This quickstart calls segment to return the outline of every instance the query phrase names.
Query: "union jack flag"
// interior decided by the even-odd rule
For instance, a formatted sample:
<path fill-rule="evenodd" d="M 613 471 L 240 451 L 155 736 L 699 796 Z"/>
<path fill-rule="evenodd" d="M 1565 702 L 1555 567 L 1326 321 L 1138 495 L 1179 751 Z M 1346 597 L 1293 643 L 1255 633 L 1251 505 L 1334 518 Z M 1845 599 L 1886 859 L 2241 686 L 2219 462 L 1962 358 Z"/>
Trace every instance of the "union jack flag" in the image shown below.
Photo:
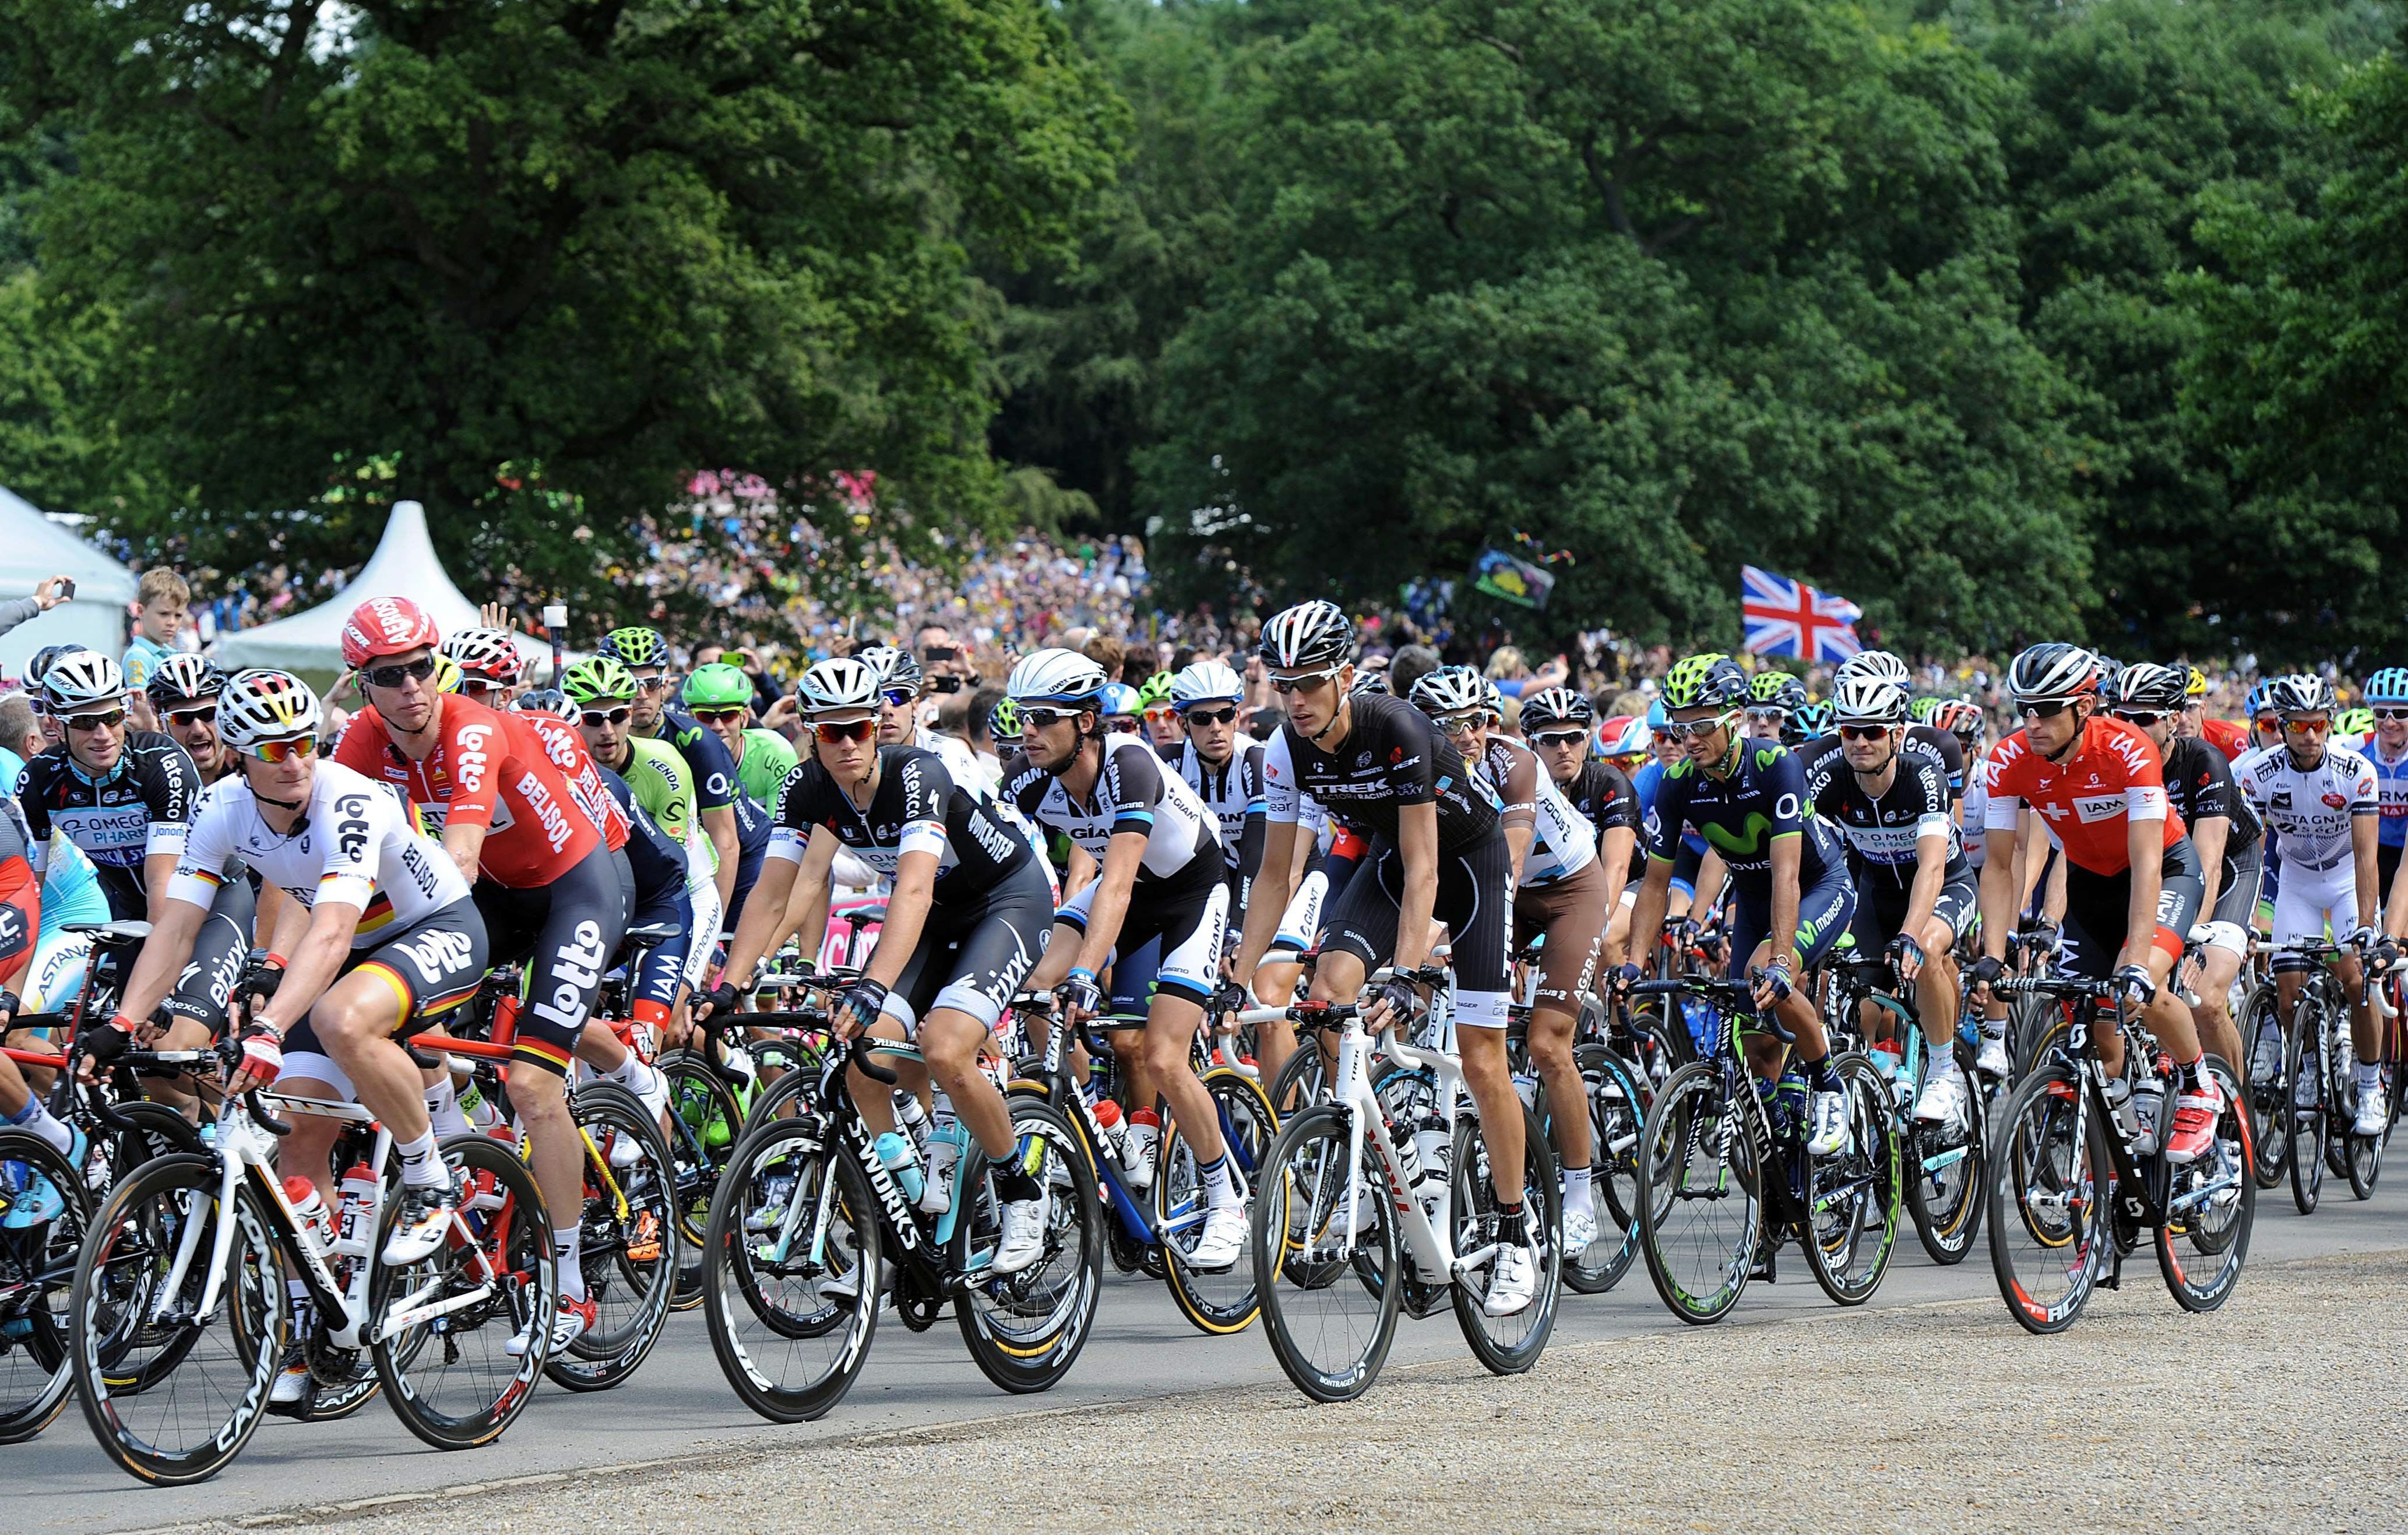
<path fill-rule="evenodd" d="M 1742 599 L 1745 634 L 1742 648 L 1755 654 L 1793 656 L 1813 661 L 1837 661 L 1857 653 L 1862 647 L 1852 626 L 1863 615 L 1859 608 L 1843 598 L 1823 593 L 1802 582 L 1750 566 L 1742 566 Z"/>

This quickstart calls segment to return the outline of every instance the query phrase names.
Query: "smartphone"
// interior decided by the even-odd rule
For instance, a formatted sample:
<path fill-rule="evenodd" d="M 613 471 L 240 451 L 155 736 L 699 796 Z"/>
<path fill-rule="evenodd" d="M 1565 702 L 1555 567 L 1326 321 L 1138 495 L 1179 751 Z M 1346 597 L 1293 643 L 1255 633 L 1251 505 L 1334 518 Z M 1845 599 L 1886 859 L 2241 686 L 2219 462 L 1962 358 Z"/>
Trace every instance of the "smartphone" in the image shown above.
<path fill-rule="evenodd" d="M 73 578 L 62 578 L 60 584 L 60 590 L 63 600 L 73 600 L 76 595 L 77 583 Z"/>
<path fill-rule="evenodd" d="M 924 660 L 931 664 L 951 662 L 958 659 L 959 652 L 957 647 L 948 646 L 931 646 L 926 651 Z"/>
<path fill-rule="evenodd" d="M 963 686 L 963 679 L 956 675 L 946 673 L 939 673 L 926 676 L 925 681 L 926 691 L 934 694 L 953 694 L 960 692 Z"/>

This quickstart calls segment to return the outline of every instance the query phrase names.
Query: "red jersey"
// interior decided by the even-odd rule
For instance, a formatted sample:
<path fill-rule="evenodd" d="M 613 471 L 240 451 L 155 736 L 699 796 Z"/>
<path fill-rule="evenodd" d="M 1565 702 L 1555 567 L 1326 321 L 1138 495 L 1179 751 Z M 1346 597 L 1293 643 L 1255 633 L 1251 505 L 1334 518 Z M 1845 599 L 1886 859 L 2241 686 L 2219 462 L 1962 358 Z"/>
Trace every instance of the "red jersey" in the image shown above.
<path fill-rule="evenodd" d="M 515 711 L 501 712 L 458 696 L 445 696 L 438 745 L 422 761 L 408 761 L 393 742 L 391 732 L 373 706 L 355 715 L 337 747 L 336 761 L 397 787 L 420 812 L 431 836 L 453 823 L 488 827 L 480 856 L 480 874 L 509 889 L 528 889 L 548 884 L 583 859 L 602 839 L 602 833 L 580 807 L 567 778 L 554 763 L 528 716 Z"/>
<path fill-rule="evenodd" d="M 614 852 L 624 848 L 632 831 L 626 816 L 601 780 L 600 770 L 591 757 L 579 730 L 549 713 L 529 712 L 520 716 L 531 721 L 552 761 L 568 780 L 573 796 L 593 821 L 603 829 L 607 845 Z"/>
<path fill-rule="evenodd" d="M 2002 740 L 1987 758 L 1985 830 L 2013 830 L 2018 824 L 2018 810 L 2027 803 L 2045 819 L 2071 863 L 2096 874 L 2113 876 L 2129 868 L 2128 822 L 2163 821 L 2163 845 L 2171 846 L 2187 834 L 2179 815 L 2171 807 L 2164 785 L 2162 756 L 2150 738 L 2129 723 L 2099 713 L 2088 720 L 2071 753 L 2061 763 L 2048 761 L 2032 748 L 2026 731 L 2018 730 Z"/>
<path fill-rule="evenodd" d="M 2216 748 L 2230 761 L 2236 761 L 2253 748 L 2250 727 L 2238 723 L 2211 717 L 2201 719 L 2200 737 Z"/>

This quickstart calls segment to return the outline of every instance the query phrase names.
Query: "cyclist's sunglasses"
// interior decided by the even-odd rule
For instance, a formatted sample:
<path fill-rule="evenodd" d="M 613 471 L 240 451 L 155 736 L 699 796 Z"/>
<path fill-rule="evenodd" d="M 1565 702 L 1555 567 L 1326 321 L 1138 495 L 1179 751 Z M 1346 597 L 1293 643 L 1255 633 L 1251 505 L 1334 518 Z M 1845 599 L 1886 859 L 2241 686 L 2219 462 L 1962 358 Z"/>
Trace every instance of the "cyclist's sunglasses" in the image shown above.
<path fill-rule="evenodd" d="M 1185 719 L 1190 728 L 1200 728 L 1209 724 L 1232 724 L 1236 719 L 1238 711 L 1236 706 L 1226 706 L 1216 710 L 1196 710 L 1186 712 Z"/>
<path fill-rule="evenodd" d="M 1133 717 L 1120 716 L 1108 719 L 1105 723 L 1106 732 L 1113 734 L 1135 734 L 1140 728 L 1139 721 Z"/>
<path fill-rule="evenodd" d="M 432 678 L 436 670 L 436 659 L 430 655 L 410 663 L 363 668 L 362 675 L 368 684 L 381 688 L 397 689 L 407 681 L 423 682 Z"/>
<path fill-rule="evenodd" d="M 1863 725 L 1844 723 L 1838 727 L 1838 732 L 1843 739 L 1864 741 L 1870 741 L 1885 738 L 1894 726 L 1884 724 L 1874 724 Z"/>
<path fill-rule="evenodd" d="M 2019 706 L 2019 712 L 2025 717 L 2030 719 L 2052 719 L 2074 706 L 2072 699 L 2047 699 L 2031 701 Z"/>
<path fill-rule="evenodd" d="M 1575 729 L 1549 731 L 1534 733 L 1531 739 L 1537 746 L 1548 748 L 1563 748 L 1578 745 L 1586 739 L 1587 733 L 1584 729 Z"/>
<path fill-rule="evenodd" d="M 1718 729 L 1727 728 L 1739 718 L 1739 711 L 1732 710 L 1704 719 L 1693 721 L 1670 721 L 1657 729 L 1657 734 L 1666 735 L 1676 740 L 1700 738 Z"/>
<path fill-rule="evenodd" d="M 170 722 L 178 724 L 214 724 L 219 711 L 217 705 L 212 704 L 205 706 L 168 711 L 165 717 Z"/>
<path fill-rule="evenodd" d="M 126 712 L 122 708 L 111 710 L 61 716 L 63 727 L 69 730 L 91 732 L 114 729 L 122 724 L 126 717 Z"/>
<path fill-rule="evenodd" d="M 730 708 L 710 709 L 696 709 L 692 711 L 698 722 L 708 724 L 731 722 L 740 722 L 749 711 L 745 705 Z"/>
<path fill-rule="evenodd" d="M 819 742 L 831 745 L 848 742 L 857 742 L 869 739 L 875 731 L 877 722 L 867 719 L 815 723 L 811 727 Z"/>
<path fill-rule="evenodd" d="M 1044 729 L 1063 721 L 1074 719 L 1079 711 L 1023 706 L 1019 714 L 1024 735 L 1028 731 Z"/>
<path fill-rule="evenodd" d="M 2396 721 L 2408 720 L 2408 709 L 2383 709 L 2379 708 L 2372 710 L 2373 717 L 2379 721 Z"/>
<path fill-rule="evenodd" d="M 2329 717 L 2311 719 L 2283 719 L 2281 727 L 2286 733 L 2295 735 L 2326 734 L 2331 730 L 2331 723 Z"/>
<path fill-rule="evenodd" d="M 667 685 L 671 680 L 665 671 L 657 671 L 650 675 L 635 673 L 639 688 L 647 692 L 656 691 Z"/>
<path fill-rule="evenodd" d="M 489 694 L 507 694 L 508 685 L 488 679 L 463 675 L 458 690 L 461 696 L 474 699 L 480 698 Z"/>
<path fill-rule="evenodd" d="M 1325 669 L 1283 677 L 1275 676 L 1270 679 L 1270 684 L 1275 691 L 1283 695 L 1290 695 L 1304 689 L 1317 687 L 1323 682 L 1335 679 L 1340 668 L 1331 667 Z"/>
<path fill-rule="evenodd" d="M 629 721 L 632 715 L 632 708 L 624 704 L 606 710 L 582 710 L 580 714 L 583 724 L 589 727 L 624 724 Z"/>
<path fill-rule="evenodd" d="M 1179 718 L 1179 712 L 1173 705 L 1160 704 L 1147 707 L 1143 711 L 1142 717 L 1147 724 L 1160 724 L 1171 722 Z"/>
<path fill-rule="evenodd" d="M 2165 712 L 2151 710 L 2118 710 L 2118 717 L 2138 726 L 2144 728 L 2152 727 L 2169 716 Z"/>
<path fill-rule="evenodd" d="M 294 759 L 307 760 L 316 757 L 320 744 L 314 735 L 282 739 L 263 740 L 240 749 L 245 754 L 272 765 Z"/>
<path fill-rule="evenodd" d="M 1440 717 L 1437 722 L 1445 735 L 1451 738 L 1468 737 L 1475 728 L 1486 724 L 1487 718 L 1485 710 L 1466 713 Z"/>
<path fill-rule="evenodd" d="M 1786 721 L 1788 710 L 1777 706 L 1754 706 L 1745 710 L 1748 718 L 1755 721 L 1772 723 Z"/>
<path fill-rule="evenodd" d="M 881 696 L 887 705 L 899 708 L 909 704 L 915 700 L 917 694 L 913 689 L 899 687 L 883 689 Z"/>

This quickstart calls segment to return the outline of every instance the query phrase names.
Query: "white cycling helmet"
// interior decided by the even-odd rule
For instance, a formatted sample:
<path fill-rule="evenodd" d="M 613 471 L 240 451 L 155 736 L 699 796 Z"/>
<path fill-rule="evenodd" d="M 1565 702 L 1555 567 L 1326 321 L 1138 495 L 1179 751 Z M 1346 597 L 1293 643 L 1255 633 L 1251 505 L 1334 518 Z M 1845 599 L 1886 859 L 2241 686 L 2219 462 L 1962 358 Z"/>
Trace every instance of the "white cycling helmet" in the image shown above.
<path fill-rule="evenodd" d="M 218 697 L 220 739 L 230 748 L 246 753 L 260 743 L 319 736 L 323 724 L 322 705 L 313 691 L 297 676 L 282 670 L 260 668 L 240 672 L 229 681 Z"/>
<path fill-rule="evenodd" d="M 1108 681 L 1101 667 L 1080 652 L 1056 647 L 1039 650 L 1019 660 L 1007 680 L 1006 695 L 1023 706 L 1040 702 L 1094 709 Z"/>
<path fill-rule="evenodd" d="M 119 662 L 99 652 L 86 649 L 74 651 L 57 656 L 43 674 L 40 685 L 47 712 L 58 716 L 89 710 L 100 706 L 122 705 L 128 690 Z"/>
<path fill-rule="evenodd" d="M 1905 663 L 1893 653 L 1877 650 L 1865 650 L 1848 657 L 1840 664 L 1835 676 L 1835 681 L 1861 675 L 1870 676 L 1892 681 L 1903 688 L 1911 686 L 1913 675 Z"/>
<path fill-rule="evenodd" d="M 1197 661 L 1182 669 L 1171 681 L 1171 700 L 1182 710 L 1194 704 L 1219 701 L 1242 702 L 1244 689 L 1240 676 L 1231 667 L 1218 661 Z"/>
<path fill-rule="evenodd" d="M 1410 691 L 1410 700 L 1433 717 L 1487 709 L 1487 681 L 1474 669 L 1467 666 L 1443 666 L 1416 680 Z"/>
<path fill-rule="evenodd" d="M 2337 699 L 2332 685 L 2318 674 L 2301 673 L 2275 677 L 2268 685 L 2265 706 L 2280 715 L 2329 712 L 2337 709 Z"/>
<path fill-rule="evenodd" d="M 1854 676 L 1842 675 L 1837 683 L 1831 701 L 1835 721 L 1862 724 L 1902 725 L 1908 717 L 1909 700 L 1905 688 L 1888 678 L 1861 672 Z"/>
<path fill-rule="evenodd" d="M 875 667 L 857 657 L 832 657 L 814 663 L 804 674 L 796 687 L 797 705 L 805 716 L 812 717 L 839 712 L 875 712 L 882 700 L 883 682 Z"/>
<path fill-rule="evenodd" d="M 523 679 L 523 658 L 508 634 L 496 628 L 478 627 L 458 631 L 443 638 L 437 653 L 452 660 L 464 674 L 498 686 L 516 686 Z"/>

